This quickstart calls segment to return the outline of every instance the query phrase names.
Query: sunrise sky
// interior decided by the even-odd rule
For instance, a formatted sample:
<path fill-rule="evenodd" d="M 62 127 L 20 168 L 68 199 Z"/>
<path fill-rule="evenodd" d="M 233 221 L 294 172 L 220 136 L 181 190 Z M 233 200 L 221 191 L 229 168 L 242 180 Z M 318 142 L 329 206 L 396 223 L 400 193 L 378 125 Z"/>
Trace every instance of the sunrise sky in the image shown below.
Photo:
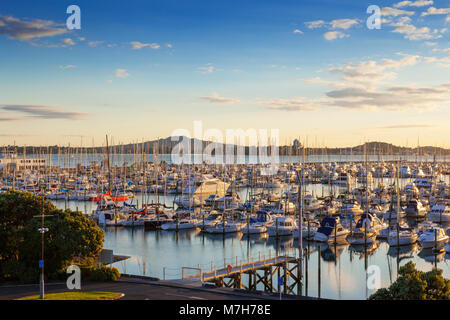
<path fill-rule="evenodd" d="M 245 1 L 224 0 L 180 1 L 163 0 L 135 1 L 16 1 L 0 2 L 0 144 L 35 145 L 102 145 L 106 134 L 123 143 L 167 137 L 177 128 L 193 129 L 193 121 L 201 120 L 205 129 L 250 128 L 280 129 L 280 143 L 308 139 L 310 146 L 350 146 L 374 140 L 409 146 L 424 145 L 450 147 L 450 47 L 449 43 L 450 1 L 428 0 L 396 1 L 383 0 Z M 76 3 L 81 9 L 81 30 L 68 30 L 66 7 Z M 381 30 L 366 27 L 368 5 L 379 5 L 382 15 Z"/>

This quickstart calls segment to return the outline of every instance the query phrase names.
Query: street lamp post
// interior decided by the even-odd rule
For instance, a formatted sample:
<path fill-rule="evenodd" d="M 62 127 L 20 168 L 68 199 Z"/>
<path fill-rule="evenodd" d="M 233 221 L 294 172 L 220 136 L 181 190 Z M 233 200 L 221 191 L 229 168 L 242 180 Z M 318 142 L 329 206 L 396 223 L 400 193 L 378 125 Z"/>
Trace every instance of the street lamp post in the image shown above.
<path fill-rule="evenodd" d="M 49 229 L 48 228 L 44 228 L 44 215 L 42 215 L 42 227 L 37 230 L 41 233 L 41 259 L 39 262 L 39 266 L 41 270 L 40 289 L 40 299 L 44 300 L 44 234 L 46 231 L 47 233 Z"/>
<path fill-rule="evenodd" d="M 38 216 L 33 216 L 36 217 L 41 218 L 41 228 L 38 228 L 38 230 L 41 234 L 41 259 L 39 262 L 39 268 L 41 269 L 40 286 L 40 299 L 44 299 L 45 295 L 44 288 L 44 234 L 50 230 L 44 226 L 44 217 L 48 217 L 53 215 L 46 215 L 44 214 L 45 202 L 45 196 L 43 193 L 42 198 L 42 214 Z M 44 191 L 45 193 L 45 188 Z"/>

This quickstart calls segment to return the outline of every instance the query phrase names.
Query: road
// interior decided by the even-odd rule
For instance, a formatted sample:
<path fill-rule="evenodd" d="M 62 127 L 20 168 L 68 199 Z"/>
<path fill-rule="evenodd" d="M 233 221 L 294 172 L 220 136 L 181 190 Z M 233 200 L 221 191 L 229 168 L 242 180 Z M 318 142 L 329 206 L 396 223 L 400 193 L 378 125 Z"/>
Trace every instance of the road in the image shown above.
<path fill-rule="evenodd" d="M 261 297 L 249 296 L 214 292 L 214 289 L 208 290 L 198 290 L 180 287 L 166 286 L 162 286 L 154 284 L 133 282 L 118 281 L 116 282 L 94 283 L 88 283 L 82 284 L 81 291 L 94 291 L 117 292 L 125 294 L 122 300 L 242 300 L 261 299 Z M 17 285 L 15 286 L 0 286 L 0 300 L 11 300 L 27 296 L 39 294 L 39 285 Z M 58 292 L 69 291 L 64 283 L 46 284 L 46 293 L 54 293 Z"/>

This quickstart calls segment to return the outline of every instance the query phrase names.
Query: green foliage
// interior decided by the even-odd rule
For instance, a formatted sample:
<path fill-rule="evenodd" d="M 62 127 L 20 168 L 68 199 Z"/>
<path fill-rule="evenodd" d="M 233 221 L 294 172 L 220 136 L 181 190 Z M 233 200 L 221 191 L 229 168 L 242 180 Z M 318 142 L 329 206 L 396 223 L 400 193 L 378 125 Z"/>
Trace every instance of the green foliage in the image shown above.
<path fill-rule="evenodd" d="M 91 272 L 89 278 L 92 281 L 117 281 L 120 277 L 120 273 L 118 269 L 114 267 L 108 267 L 103 265 L 99 267 L 91 270 Z"/>
<path fill-rule="evenodd" d="M 1 262 L 17 258 L 17 251 L 19 243 L 23 241 L 24 235 L 23 229 L 30 220 L 35 216 L 40 215 L 44 212 L 46 214 L 51 211 L 56 209 L 54 205 L 49 201 L 45 201 L 41 198 L 30 193 L 19 192 L 15 191 L 11 191 L 0 195 L 0 273 L 1 271 Z"/>
<path fill-rule="evenodd" d="M 43 212 L 50 217 L 45 217 L 45 227 L 50 230 L 44 234 L 45 254 L 45 272 L 48 278 L 59 279 L 66 277 L 65 270 L 74 260 L 87 259 L 93 260 L 101 252 L 105 233 L 93 222 L 80 212 L 64 211 L 56 209 L 52 203 L 41 199 L 29 193 L 11 192 L 0 195 L 0 239 L 6 234 L 9 244 L 0 243 L 0 280 L 18 280 L 22 282 L 36 282 L 39 275 L 38 262 L 41 258 L 41 235 L 38 231 L 41 226 L 41 219 L 33 216 L 39 215 Z"/>
<path fill-rule="evenodd" d="M 442 276 L 442 270 L 437 269 L 427 272 L 423 272 L 416 269 L 414 262 L 409 262 L 399 269 L 399 277 L 390 287 L 377 290 L 369 299 L 374 300 L 435 300 L 450 299 L 450 280 L 446 279 Z"/>
<path fill-rule="evenodd" d="M 79 266 L 81 270 L 82 279 L 86 279 L 92 281 L 117 281 L 121 276 L 120 272 L 117 268 L 113 267 L 108 267 L 104 265 L 98 266 L 94 264 L 84 264 Z"/>

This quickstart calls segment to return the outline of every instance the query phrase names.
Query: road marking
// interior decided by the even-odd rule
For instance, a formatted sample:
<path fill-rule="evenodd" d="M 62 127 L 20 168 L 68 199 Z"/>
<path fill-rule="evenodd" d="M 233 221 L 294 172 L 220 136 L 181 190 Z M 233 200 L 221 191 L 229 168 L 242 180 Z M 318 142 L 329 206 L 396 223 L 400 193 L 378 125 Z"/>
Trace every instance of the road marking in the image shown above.
<path fill-rule="evenodd" d="M 186 298 L 188 298 L 200 300 L 206 300 L 208 299 L 204 298 L 192 296 L 179 295 L 175 294 L 165 293 L 167 295 L 176 296 Z"/>

